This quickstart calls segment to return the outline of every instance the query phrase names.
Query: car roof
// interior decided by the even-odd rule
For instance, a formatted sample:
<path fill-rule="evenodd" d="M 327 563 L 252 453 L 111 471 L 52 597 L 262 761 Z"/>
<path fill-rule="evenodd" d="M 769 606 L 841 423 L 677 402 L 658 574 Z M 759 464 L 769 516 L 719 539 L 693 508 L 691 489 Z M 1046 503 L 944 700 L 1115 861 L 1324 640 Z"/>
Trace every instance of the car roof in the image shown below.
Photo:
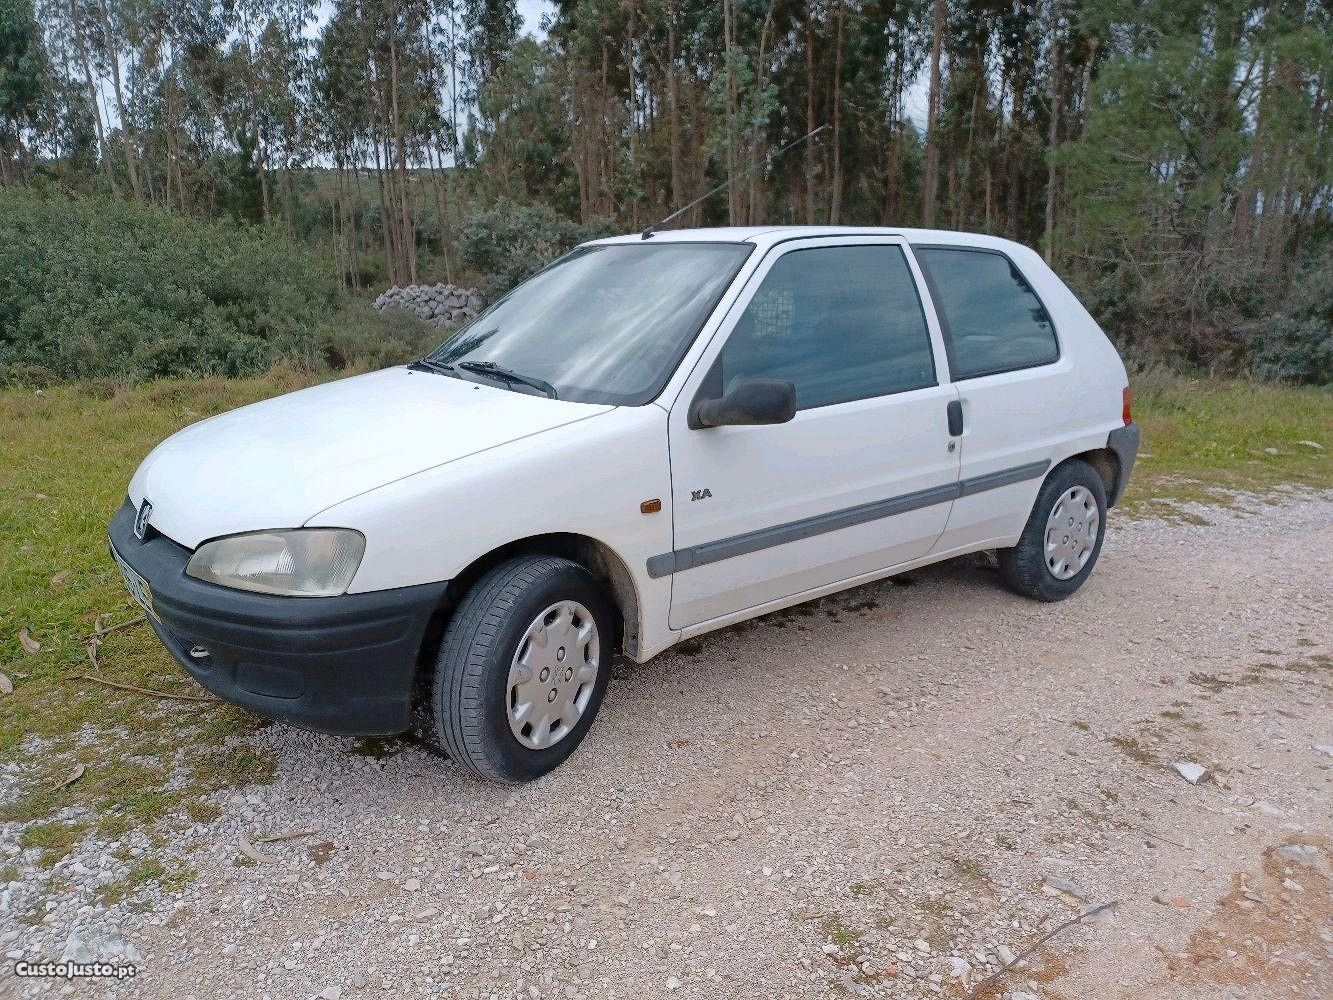
<path fill-rule="evenodd" d="M 1009 252 L 1022 245 L 1004 239 L 984 234 L 942 230 L 889 227 L 825 226 L 752 226 L 748 227 L 720 227 L 653 231 L 650 242 L 749 242 L 764 248 L 793 239 L 839 236 L 889 236 L 900 237 L 912 243 L 943 244 L 994 249 Z M 593 245 L 631 244 L 644 242 L 642 233 L 633 233 L 589 242 Z"/>

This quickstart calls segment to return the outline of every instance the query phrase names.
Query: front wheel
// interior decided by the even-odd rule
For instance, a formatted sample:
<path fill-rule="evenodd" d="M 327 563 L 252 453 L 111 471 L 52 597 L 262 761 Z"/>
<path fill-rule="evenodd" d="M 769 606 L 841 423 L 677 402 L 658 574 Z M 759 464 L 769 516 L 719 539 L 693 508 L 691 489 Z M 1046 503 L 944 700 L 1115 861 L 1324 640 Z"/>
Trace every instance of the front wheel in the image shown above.
<path fill-rule="evenodd" d="M 427 735 L 461 765 L 482 777 L 511 783 L 532 780 L 554 769 L 576 749 L 591 725 L 605 693 L 612 665 L 614 614 L 596 578 L 576 563 L 555 557 L 528 556 L 502 563 L 481 577 L 459 603 L 444 632 L 427 706 Z"/>
<path fill-rule="evenodd" d="M 1063 600 L 1075 592 L 1090 574 L 1098 558 L 1103 543 L 1107 508 L 1104 482 L 1096 471 L 1082 460 L 1071 460 L 1054 469 L 1043 485 L 1018 543 L 997 553 L 1001 577 L 1009 588 L 1025 596 L 1048 602 Z"/>

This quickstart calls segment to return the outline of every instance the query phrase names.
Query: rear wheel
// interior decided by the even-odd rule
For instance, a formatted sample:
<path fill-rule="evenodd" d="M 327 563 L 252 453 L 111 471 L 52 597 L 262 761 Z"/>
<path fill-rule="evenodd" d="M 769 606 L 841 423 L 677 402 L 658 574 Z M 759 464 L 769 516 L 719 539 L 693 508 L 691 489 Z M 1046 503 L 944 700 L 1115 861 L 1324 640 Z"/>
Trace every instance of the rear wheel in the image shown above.
<path fill-rule="evenodd" d="M 503 563 L 482 576 L 460 602 L 444 632 L 427 706 L 427 735 L 465 768 L 492 780 L 518 782 L 534 779 L 558 766 L 576 749 L 592 723 L 604 695 L 610 673 L 615 615 L 600 586 L 586 569 L 565 559 L 531 555 Z"/>
<path fill-rule="evenodd" d="M 1009 588 L 1025 596 L 1048 602 L 1063 600 L 1077 590 L 1091 572 L 1100 552 L 1104 536 L 1106 513 L 1105 487 L 1100 475 L 1082 460 L 1069 460 L 1053 470 L 1042 487 L 1017 545 L 997 552 L 1001 577 Z"/>

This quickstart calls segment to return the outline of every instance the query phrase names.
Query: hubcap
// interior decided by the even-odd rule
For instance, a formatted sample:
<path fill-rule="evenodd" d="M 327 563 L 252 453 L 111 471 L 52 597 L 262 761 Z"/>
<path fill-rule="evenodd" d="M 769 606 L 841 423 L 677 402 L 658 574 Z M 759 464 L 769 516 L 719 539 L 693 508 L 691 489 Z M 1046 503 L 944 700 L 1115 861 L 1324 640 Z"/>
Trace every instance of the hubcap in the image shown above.
<path fill-rule="evenodd" d="M 590 612 L 578 602 L 564 601 L 551 605 L 531 623 L 518 645 L 509 673 L 506 703 L 509 723 L 514 736 L 527 748 L 539 750 L 549 748 L 563 739 L 574 729 L 591 699 L 600 669 L 600 647 L 597 626 Z"/>
<path fill-rule="evenodd" d="M 1100 516 L 1096 500 L 1088 489 L 1082 486 L 1075 486 L 1066 490 L 1058 497 L 1048 518 L 1045 536 L 1045 556 L 1047 568 L 1056 579 L 1065 580 L 1077 575 L 1087 564 L 1097 542 Z"/>

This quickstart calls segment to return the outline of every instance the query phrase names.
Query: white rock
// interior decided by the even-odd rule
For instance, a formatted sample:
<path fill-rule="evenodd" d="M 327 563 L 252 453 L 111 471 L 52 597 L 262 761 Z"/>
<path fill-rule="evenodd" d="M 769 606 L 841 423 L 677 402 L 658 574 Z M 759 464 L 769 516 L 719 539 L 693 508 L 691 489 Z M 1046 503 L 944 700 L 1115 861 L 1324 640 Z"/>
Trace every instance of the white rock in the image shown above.
<path fill-rule="evenodd" d="M 679 989 L 682 984 L 680 979 L 673 975 L 666 980 L 666 989 L 675 991 L 673 990 Z"/>
<path fill-rule="evenodd" d="M 1313 744 L 1311 748 L 1320 753 L 1333 757 L 1333 744 Z"/>
<path fill-rule="evenodd" d="M 1180 776 L 1191 784 L 1197 784 L 1208 779 L 1210 775 L 1209 770 L 1204 766 L 1191 762 L 1175 762 L 1172 766 Z"/>
<path fill-rule="evenodd" d="M 322 1000 L 340 1000 L 341 994 L 341 988 L 336 985 L 331 985 L 322 990 L 319 996 Z"/>
<path fill-rule="evenodd" d="M 138 963 L 142 961 L 142 955 L 138 948 L 121 937 L 117 928 L 112 927 L 101 930 L 82 928 L 72 930 L 61 953 L 61 961 L 86 963 L 99 962 L 126 963 Z"/>

